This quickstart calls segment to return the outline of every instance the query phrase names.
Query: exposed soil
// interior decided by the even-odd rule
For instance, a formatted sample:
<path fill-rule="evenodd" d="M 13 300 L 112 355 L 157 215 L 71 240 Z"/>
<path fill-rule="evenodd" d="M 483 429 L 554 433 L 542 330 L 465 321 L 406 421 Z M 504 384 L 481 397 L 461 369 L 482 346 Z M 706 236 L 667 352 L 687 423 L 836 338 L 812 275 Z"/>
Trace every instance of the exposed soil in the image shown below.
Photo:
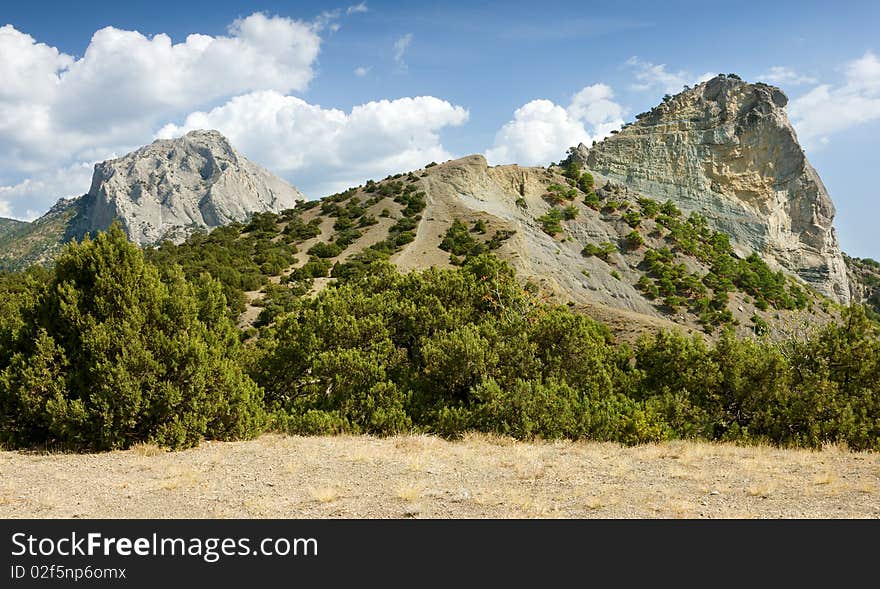
<path fill-rule="evenodd" d="M 561 442 L 526 443 L 476 435 L 454 443 L 423 435 L 379 439 L 367 437 L 294 437 L 267 435 L 253 441 L 206 444 L 183 452 L 166 452 L 145 444 L 128 451 L 85 455 L 0 452 L 0 517 L 76 518 L 232 518 L 534 518 L 880 518 L 880 454 L 852 453 L 834 446 L 816 451 L 680 442 L 626 448 L 613 444 Z"/>

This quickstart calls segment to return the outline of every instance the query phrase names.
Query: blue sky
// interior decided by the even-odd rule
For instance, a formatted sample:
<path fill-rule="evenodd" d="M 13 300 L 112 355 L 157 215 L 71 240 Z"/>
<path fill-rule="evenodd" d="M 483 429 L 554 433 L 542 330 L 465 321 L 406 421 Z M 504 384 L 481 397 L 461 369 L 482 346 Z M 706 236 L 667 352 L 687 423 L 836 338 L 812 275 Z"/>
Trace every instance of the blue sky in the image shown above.
<path fill-rule="evenodd" d="M 44 211 L 58 197 L 86 192 L 92 163 L 161 137 L 206 124 L 221 128 L 243 152 L 314 196 L 439 158 L 486 152 L 494 160 L 544 164 L 563 157 L 565 143 L 575 137 L 594 138 L 656 104 L 665 93 L 715 73 L 737 73 L 747 80 L 774 82 L 789 94 L 792 118 L 813 163 L 827 185 L 839 211 L 835 223 L 844 250 L 854 255 L 880 258 L 880 249 L 873 235 L 876 216 L 874 170 L 880 168 L 880 57 L 880 2 L 738 2 L 717 7 L 700 2 L 576 2 L 412 3 L 350 0 L 337 4 L 310 2 L 115 2 L 40 2 L 4 4 L 0 14 L 0 62 L 24 64 L 0 75 L 14 83 L 0 93 L 0 112 L 8 113 L 0 124 L 0 214 L 29 218 Z M 203 50 L 210 39 L 225 39 L 227 46 Z M 162 34 L 169 36 L 168 48 L 155 41 Z M 206 36 L 199 42 L 186 37 L 195 33 Z M 527 141 L 538 133 L 543 141 Z"/>

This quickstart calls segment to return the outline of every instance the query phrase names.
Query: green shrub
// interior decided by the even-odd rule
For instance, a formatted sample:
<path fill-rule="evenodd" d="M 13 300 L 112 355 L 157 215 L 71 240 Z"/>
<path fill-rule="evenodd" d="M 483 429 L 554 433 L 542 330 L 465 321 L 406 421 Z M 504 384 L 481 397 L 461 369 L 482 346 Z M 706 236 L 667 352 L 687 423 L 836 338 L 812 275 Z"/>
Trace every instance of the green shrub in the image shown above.
<path fill-rule="evenodd" d="M 572 188 L 567 188 L 558 184 L 552 184 L 547 187 L 547 191 L 544 196 L 547 201 L 554 205 L 558 205 L 564 203 L 564 202 L 573 200 L 577 195 L 577 191 Z"/>
<path fill-rule="evenodd" d="M 279 411 L 273 414 L 271 424 L 273 429 L 293 435 L 311 436 L 316 435 L 335 435 L 353 432 L 353 427 L 338 412 L 309 409 L 302 413 L 291 413 Z"/>
<path fill-rule="evenodd" d="M 320 242 L 315 244 L 306 251 L 310 256 L 314 256 L 320 258 L 330 258 L 335 257 L 341 254 L 344 248 L 337 243 L 330 243 Z"/>
<path fill-rule="evenodd" d="M 756 335 L 760 336 L 764 336 L 770 334 L 770 329 L 769 325 L 766 321 L 756 314 L 751 317 L 751 321 L 754 326 L 754 331 Z"/>
<path fill-rule="evenodd" d="M 644 245 L 644 239 L 640 233 L 636 229 L 626 235 L 626 240 L 629 247 L 633 249 L 637 249 L 643 245 Z"/>
<path fill-rule="evenodd" d="M 448 252 L 454 256 L 461 256 L 468 257 L 478 255 L 486 251 L 485 245 L 480 241 L 472 236 L 466 225 L 460 220 L 456 218 L 445 234 L 439 245 L 440 249 Z M 485 232 L 485 226 L 483 226 L 483 232 Z"/>
<path fill-rule="evenodd" d="M 589 194 L 593 192 L 594 186 L 594 179 L 592 175 L 588 172 L 584 172 L 581 176 L 578 181 L 578 188 L 583 192 Z"/>
<path fill-rule="evenodd" d="M 560 222 L 563 220 L 564 216 L 563 212 L 555 208 L 551 208 L 548 213 L 536 219 L 541 225 L 543 231 L 550 236 L 554 236 L 563 231 L 562 227 Z"/>
<path fill-rule="evenodd" d="M 641 197 L 637 199 L 637 201 L 641 208 L 642 215 L 647 218 L 655 218 L 660 212 L 661 204 L 652 199 L 645 197 Z"/>
<path fill-rule="evenodd" d="M 641 220 L 641 214 L 637 211 L 628 211 L 623 214 L 622 218 L 630 227 L 634 229 L 640 226 Z"/>
<path fill-rule="evenodd" d="M 254 435 L 263 424 L 262 393 L 236 363 L 240 351 L 238 335 L 227 313 L 221 286 L 205 274 L 194 283 L 187 282 L 178 266 L 161 273 L 127 238 L 117 223 L 106 233 L 99 233 L 95 240 L 69 245 L 57 259 L 48 286 L 23 314 L 23 323 L 9 352 L 9 361 L 0 374 L 0 442 L 13 447 L 52 443 L 71 448 L 100 450 L 124 448 L 141 441 L 177 448 L 195 445 L 204 438 L 231 439 Z"/>
<path fill-rule="evenodd" d="M 607 262 L 609 261 L 611 254 L 618 251 L 616 246 L 613 243 L 605 241 L 597 245 L 596 244 L 588 243 L 583 249 L 581 253 L 586 257 L 595 256 Z"/>
<path fill-rule="evenodd" d="M 583 437 L 582 403 L 579 393 L 566 383 L 552 380 L 546 383 L 517 379 L 509 389 L 505 390 L 494 379 L 489 379 L 474 388 L 473 396 L 477 404 L 471 423 L 474 429 L 525 439 L 541 438 L 546 439 L 564 438 L 577 439 Z"/>

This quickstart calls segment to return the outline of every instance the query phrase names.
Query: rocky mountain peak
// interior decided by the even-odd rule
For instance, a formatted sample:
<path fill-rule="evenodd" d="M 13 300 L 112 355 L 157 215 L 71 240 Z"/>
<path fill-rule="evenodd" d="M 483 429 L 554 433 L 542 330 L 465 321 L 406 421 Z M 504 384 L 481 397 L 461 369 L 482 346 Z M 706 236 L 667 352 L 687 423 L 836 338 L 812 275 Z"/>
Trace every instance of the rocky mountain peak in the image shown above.
<path fill-rule="evenodd" d="M 795 273 L 829 298 L 845 303 L 850 299 L 846 268 L 832 223 L 836 211 L 823 183 L 808 161 L 784 109 L 789 100 L 779 88 L 761 83 L 748 83 L 733 75 L 720 75 L 678 94 L 664 97 L 663 102 L 592 148 L 582 144 L 570 150 L 569 159 L 583 163 L 590 169 L 660 199 L 670 199 L 686 211 L 700 211 L 715 228 L 729 234 L 738 246 L 757 252 L 774 265 Z"/>
<path fill-rule="evenodd" d="M 179 138 L 157 140 L 122 157 L 96 164 L 89 192 L 82 199 L 79 212 L 73 226 L 73 237 L 107 228 L 115 218 L 121 221 L 131 240 L 140 245 L 152 245 L 167 239 L 178 242 L 196 229 L 208 229 L 234 221 L 242 221 L 254 212 L 279 211 L 295 206 L 296 201 L 305 198 L 300 191 L 239 154 L 222 134 L 213 130 L 194 130 Z"/>

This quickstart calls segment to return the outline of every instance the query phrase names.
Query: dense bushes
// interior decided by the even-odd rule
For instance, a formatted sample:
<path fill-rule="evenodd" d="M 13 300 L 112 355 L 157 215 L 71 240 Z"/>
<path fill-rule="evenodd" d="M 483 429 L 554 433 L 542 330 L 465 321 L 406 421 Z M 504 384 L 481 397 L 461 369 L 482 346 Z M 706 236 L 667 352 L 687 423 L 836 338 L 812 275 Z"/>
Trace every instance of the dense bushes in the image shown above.
<path fill-rule="evenodd" d="M 659 430 L 639 426 L 639 404 L 613 392 L 627 359 L 612 343 L 608 330 L 584 316 L 537 303 L 517 282 L 508 266 L 486 255 L 470 258 L 460 270 L 433 270 L 401 276 L 386 262 L 378 263 L 371 273 L 322 292 L 266 331 L 252 359 L 251 373 L 263 386 L 272 409 L 286 415 L 310 416 L 308 420 L 292 417 L 278 418 L 290 431 L 311 432 L 322 422 L 332 431 L 388 433 L 414 428 L 455 436 L 468 429 L 503 432 L 526 437 L 596 437 L 619 439 L 642 441 L 657 438 Z"/>
<path fill-rule="evenodd" d="M 291 432 L 342 431 L 386 434 L 411 429 L 455 436 L 467 430 L 496 432 L 523 438 L 584 438 L 634 443 L 678 437 L 756 442 L 815 447 L 825 442 L 842 442 L 856 448 L 880 447 L 880 354 L 876 330 L 858 306 L 848 312 L 845 326 L 829 325 L 810 340 L 783 345 L 753 340 L 737 340 L 731 330 L 714 346 L 670 332 L 644 338 L 633 348 L 614 344 L 607 330 L 584 316 L 537 302 L 517 284 L 508 267 L 489 256 L 472 257 L 458 270 L 433 270 L 401 276 L 386 262 L 311 299 L 266 331 L 252 357 L 251 374 L 263 387 L 278 423 Z"/>
<path fill-rule="evenodd" d="M 68 447 L 102 449 L 124 448 L 140 440 L 174 447 L 192 446 L 204 437 L 226 439 L 256 434 L 262 422 L 262 393 L 238 365 L 238 335 L 228 316 L 221 285 L 205 275 L 189 283 L 178 266 L 160 273 L 116 225 L 92 241 L 71 245 L 59 256 L 45 286 L 30 283 L 19 293 L 17 317 L 1 317 L 3 338 L 0 363 L 0 441 L 12 447 L 52 443 Z"/>
<path fill-rule="evenodd" d="M 880 337 L 876 326 L 857 305 L 845 311 L 842 322 L 823 327 L 810 337 L 786 342 L 737 338 L 727 330 L 713 346 L 701 338 L 665 333 L 644 337 L 632 347 L 615 343 L 608 329 L 583 315 L 541 302 L 517 280 L 509 266 L 488 254 L 470 252 L 457 268 L 399 274 L 382 249 L 368 249 L 331 269 L 336 282 L 313 296 L 304 289 L 273 286 L 267 289 L 262 326 L 244 352 L 229 318 L 221 284 L 203 274 L 188 281 L 178 265 L 155 266 L 115 228 L 92 241 L 68 247 L 53 269 L 0 276 L 0 441 L 9 446 L 53 444 L 86 449 L 124 448 L 139 440 L 183 448 L 205 437 L 226 439 L 254 435 L 270 415 L 270 427 L 301 434 L 359 432 L 381 435 L 420 430 L 453 437 L 471 429 L 514 436 L 606 440 L 630 444 L 674 438 L 742 441 L 813 447 L 835 441 L 857 448 L 880 448 Z M 681 296 L 680 284 L 701 285 L 684 272 L 672 286 L 646 278 L 644 286 L 667 298 Z M 331 263 L 316 256 L 295 283 L 327 274 Z M 460 225 L 452 241 L 469 243 L 482 228 Z M 670 252 L 650 254 L 661 269 L 674 265 Z M 261 217 L 249 231 L 260 232 L 269 221 Z"/>
<path fill-rule="evenodd" d="M 635 353 L 639 374 L 634 395 L 655 409 L 678 436 L 728 440 L 741 440 L 797 446 L 817 447 L 826 442 L 840 442 L 857 449 L 880 448 L 880 342 L 876 326 L 868 320 L 862 307 L 856 306 L 845 311 L 843 325 L 829 324 L 809 340 L 775 344 L 768 341 L 737 340 L 731 331 L 725 331 L 717 345 L 710 348 L 699 340 L 668 333 L 641 341 Z"/>

